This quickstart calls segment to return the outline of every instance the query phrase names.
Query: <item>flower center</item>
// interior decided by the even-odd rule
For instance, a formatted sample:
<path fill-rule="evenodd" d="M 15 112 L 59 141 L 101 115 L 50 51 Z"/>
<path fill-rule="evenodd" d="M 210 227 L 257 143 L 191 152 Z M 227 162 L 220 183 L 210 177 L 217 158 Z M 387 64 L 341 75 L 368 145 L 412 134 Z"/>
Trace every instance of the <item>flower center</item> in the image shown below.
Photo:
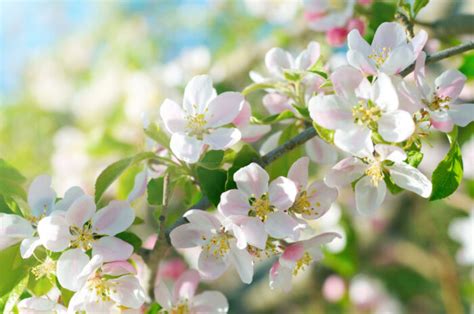
<path fill-rule="evenodd" d="M 311 215 L 314 209 L 311 205 L 310 201 L 308 200 L 307 191 L 302 191 L 299 195 L 292 206 L 289 210 L 295 213 L 302 214 Z M 317 201 L 316 206 L 320 206 L 320 205 L 319 201 L 318 203 Z"/>
<path fill-rule="evenodd" d="M 449 105 L 446 103 L 448 103 L 452 100 L 451 99 L 449 96 L 443 97 L 439 97 L 438 95 L 434 95 L 433 98 L 430 102 L 424 99 L 422 101 L 430 110 L 434 111 L 446 109 L 449 109 Z"/>
<path fill-rule="evenodd" d="M 100 299 L 105 302 L 110 300 L 110 296 L 109 296 L 111 292 L 115 292 L 114 285 L 115 287 L 116 283 L 111 282 L 102 277 L 101 277 L 99 273 L 96 273 L 92 278 L 88 279 L 87 283 L 86 284 L 89 290 L 95 293 L 99 299 Z"/>
<path fill-rule="evenodd" d="M 202 139 L 202 137 L 207 131 L 206 127 L 204 126 L 208 123 L 205 119 L 205 115 L 202 113 L 198 114 L 186 116 L 187 122 L 186 128 L 187 128 L 190 135 L 194 135 L 200 139 Z"/>
<path fill-rule="evenodd" d="M 296 276 L 299 272 L 303 270 L 308 266 L 309 266 L 313 259 L 309 253 L 307 252 L 305 252 L 301 258 L 297 261 L 294 269 L 293 270 L 293 275 Z"/>
<path fill-rule="evenodd" d="M 369 166 L 366 170 L 365 174 L 371 178 L 371 182 L 374 187 L 377 187 L 379 183 L 384 177 L 382 163 L 378 160 L 374 160 L 376 161 L 371 162 Z"/>
<path fill-rule="evenodd" d="M 45 261 L 43 263 L 32 268 L 32 272 L 36 279 L 37 280 L 44 276 L 48 276 L 55 273 L 56 269 L 56 262 L 49 257 L 47 257 Z"/>
<path fill-rule="evenodd" d="M 172 309 L 171 308 L 170 314 L 189 314 L 190 312 L 189 306 L 187 302 L 183 302 L 179 304 Z"/>
<path fill-rule="evenodd" d="M 251 199 L 250 201 L 251 207 L 250 211 L 251 211 L 250 215 L 254 215 L 263 221 L 265 221 L 266 220 L 269 213 L 273 212 L 273 206 L 271 206 L 269 199 L 265 193 L 264 195 L 257 199 Z"/>
<path fill-rule="evenodd" d="M 366 126 L 376 128 L 376 123 L 381 116 L 381 111 L 379 107 L 375 105 L 369 105 L 362 103 L 364 102 L 360 102 L 355 106 L 353 107 L 352 112 L 353 117 L 355 123 Z"/>
<path fill-rule="evenodd" d="M 92 248 L 92 244 L 94 241 L 94 236 L 90 223 L 87 223 L 81 228 L 74 226 L 70 227 L 70 230 L 73 237 L 71 244 L 72 247 L 80 248 L 86 251 Z"/>
<path fill-rule="evenodd" d="M 371 55 L 367 56 L 374 61 L 377 67 L 381 67 L 387 59 L 390 54 L 391 50 L 390 48 L 384 47 L 379 51 L 373 50 Z"/>
<path fill-rule="evenodd" d="M 203 246 L 203 249 L 209 253 L 217 257 L 218 256 L 222 257 L 225 256 L 230 249 L 229 239 L 230 237 L 228 234 L 223 231 L 222 231 L 216 235 L 209 240 L 208 243 Z"/>

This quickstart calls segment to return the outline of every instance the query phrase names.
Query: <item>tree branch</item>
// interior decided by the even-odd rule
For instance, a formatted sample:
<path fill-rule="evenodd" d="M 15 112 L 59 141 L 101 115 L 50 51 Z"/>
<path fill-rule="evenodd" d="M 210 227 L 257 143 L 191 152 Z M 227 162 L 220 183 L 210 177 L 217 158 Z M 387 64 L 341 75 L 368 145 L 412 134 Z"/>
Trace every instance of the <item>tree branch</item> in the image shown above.
<path fill-rule="evenodd" d="M 437 52 L 428 56 L 427 55 L 426 62 L 424 63 L 428 64 L 440 61 L 440 60 L 456 55 L 461 54 L 470 50 L 474 50 L 474 41 L 470 41 L 454 47 L 453 47 Z M 415 66 L 415 62 L 408 67 L 399 73 L 403 76 L 407 75 L 413 71 Z"/>

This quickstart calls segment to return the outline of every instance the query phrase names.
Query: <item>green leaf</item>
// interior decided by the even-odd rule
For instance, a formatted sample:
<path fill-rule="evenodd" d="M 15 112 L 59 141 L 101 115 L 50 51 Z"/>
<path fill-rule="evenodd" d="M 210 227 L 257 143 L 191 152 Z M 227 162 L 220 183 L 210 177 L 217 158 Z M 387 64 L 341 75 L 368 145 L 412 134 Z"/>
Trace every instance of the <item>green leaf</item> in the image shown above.
<path fill-rule="evenodd" d="M 217 206 L 220 200 L 220 195 L 225 191 L 225 187 L 227 178 L 227 172 L 223 170 L 218 169 L 214 170 L 207 169 L 203 167 L 197 167 L 197 178 L 204 193 L 213 204 Z"/>
<path fill-rule="evenodd" d="M 303 117 L 308 118 L 310 117 L 310 114 L 308 108 L 306 107 L 294 105 L 293 106 Z"/>
<path fill-rule="evenodd" d="M 116 237 L 123 240 L 128 243 L 132 245 L 134 249 L 134 252 L 138 252 L 141 249 L 142 245 L 142 241 L 137 235 L 133 233 L 128 231 L 124 231 L 114 236 Z"/>
<path fill-rule="evenodd" d="M 403 191 L 403 189 L 395 184 L 390 175 L 387 171 L 385 174 L 384 172 L 384 181 L 386 184 L 387 188 L 393 196 Z"/>
<path fill-rule="evenodd" d="M 296 117 L 295 116 L 293 112 L 289 110 L 285 110 L 278 114 L 267 116 L 265 118 L 261 119 L 254 117 L 251 118 L 251 121 L 256 124 L 271 124 L 288 119 Z"/>
<path fill-rule="evenodd" d="M 139 225 L 144 223 L 144 219 L 140 218 L 141 217 L 136 216 L 133 222 L 133 225 Z"/>
<path fill-rule="evenodd" d="M 320 138 L 327 142 L 328 143 L 332 144 L 334 140 L 334 131 L 332 130 L 327 129 L 318 125 L 319 124 L 313 123 L 313 126 L 317 132 Z"/>
<path fill-rule="evenodd" d="M 144 133 L 150 138 L 152 139 L 159 144 L 164 147 L 169 148 L 169 143 L 170 141 L 168 137 L 167 133 L 160 129 L 158 125 L 155 123 L 150 123 L 146 129 L 144 129 Z"/>
<path fill-rule="evenodd" d="M 319 70 L 311 69 L 309 71 L 322 77 L 327 80 L 328 78 L 328 74 L 325 72 Z"/>
<path fill-rule="evenodd" d="M 0 299 L 0 310 L 3 310 L 3 313 L 13 313 L 13 310 L 19 299 L 21 295 L 25 290 L 27 286 L 29 278 L 29 275 L 26 275 L 26 276 L 22 278 L 16 286 L 11 290 L 9 294 L 5 295 L 1 298 Z"/>
<path fill-rule="evenodd" d="M 220 150 L 210 150 L 212 151 L 208 151 L 198 163 L 198 165 L 208 169 L 218 169 L 221 164 L 224 157 L 224 151 Z"/>
<path fill-rule="evenodd" d="M 463 164 L 461 150 L 457 141 L 452 141 L 450 149 L 446 156 L 437 166 L 432 175 L 432 181 L 433 189 L 430 198 L 431 201 L 443 199 L 455 192 L 461 182 L 463 175 Z"/>
<path fill-rule="evenodd" d="M 40 296 L 44 295 L 50 291 L 55 285 L 55 278 L 49 278 L 48 276 L 44 276 L 38 279 L 37 280 L 34 276 L 30 276 L 28 284 L 28 289 L 36 296 Z"/>
<path fill-rule="evenodd" d="M 429 2 L 429 0 L 415 0 L 413 6 L 414 17 L 416 17 L 420 10 L 426 6 Z"/>
<path fill-rule="evenodd" d="M 474 77 L 474 53 L 469 53 L 464 56 L 463 64 L 459 69 L 462 73 L 466 75 L 468 79 L 473 79 Z"/>
<path fill-rule="evenodd" d="M 274 84 L 272 83 L 255 83 L 248 86 L 242 91 L 242 95 L 246 96 L 247 95 L 255 91 L 274 87 Z"/>
<path fill-rule="evenodd" d="M 147 308 L 146 314 L 158 314 L 162 308 L 158 303 L 155 302 L 151 304 L 148 309 Z"/>
<path fill-rule="evenodd" d="M 251 145 L 245 144 L 241 149 L 236 155 L 232 165 L 229 169 L 227 173 L 226 190 L 235 189 L 236 185 L 233 179 L 234 173 L 238 171 L 240 168 L 244 167 L 253 162 L 257 162 L 260 160 L 260 156 Z"/>
<path fill-rule="evenodd" d="M 132 157 L 126 158 L 113 163 L 106 168 L 98 177 L 95 184 L 95 200 L 97 204 L 100 200 L 105 192 L 116 179 L 129 167 L 138 163 L 144 160 L 154 158 L 155 154 L 151 152 L 142 152 Z"/>
<path fill-rule="evenodd" d="M 162 205 L 163 201 L 163 196 L 164 178 L 162 177 L 158 177 L 160 178 L 151 179 L 148 184 L 147 187 L 147 199 L 149 204 L 152 205 Z"/>
<path fill-rule="evenodd" d="M 301 77 L 300 73 L 296 72 L 288 71 L 284 71 L 284 76 L 286 80 L 296 82 L 300 80 L 301 78 Z"/>
<path fill-rule="evenodd" d="M 2 297 L 9 292 L 20 283 L 20 282 L 28 273 L 31 267 L 32 267 L 38 263 L 34 258 L 24 259 L 20 256 L 19 244 L 17 244 L 0 251 L 0 297 Z"/>
<path fill-rule="evenodd" d="M 373 2 L 371 9 L 372 9 L 372 13 L 370 16 L 370 29 L 376 30 L 381 23 L 386 22 L 393 21 L 397 8 L 396 4 L 380 0 Z"/>
<path fill-rule="evenodd" d="M 21 173 L 2 159 L 0 159 L 0 195 L 14 197 L 18 197 L 24 200 L 26 199 L 26 193 L 22 186 L 26 179 L 21 175 Z"/>
<path fill-rule="evenodd" d="M 412 150 L 407 153 L 407 158 L 406 162 L 412 166 L 416 168 L 420 164 L 423 159 L 424 155 L 419 151 Z"/>

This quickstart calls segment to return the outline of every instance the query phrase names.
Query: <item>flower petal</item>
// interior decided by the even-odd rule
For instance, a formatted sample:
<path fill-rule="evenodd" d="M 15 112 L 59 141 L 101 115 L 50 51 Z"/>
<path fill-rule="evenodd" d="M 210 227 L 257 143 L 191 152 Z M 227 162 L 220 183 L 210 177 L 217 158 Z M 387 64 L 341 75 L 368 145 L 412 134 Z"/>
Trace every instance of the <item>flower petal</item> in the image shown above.
<path fill-rule="evenodd" d="M 118 278 L 109 280 L 109 282 L 114 285 L 114 289 L 111 289 L 110 298 L 118 304 L 130 308 L 134 309 L 138 309 L 144 304 L 146 297 L 145 292 L 141 286 L 140 283 L 136 277 L 130 275 L 126 275 Z"/>
<path fill-rule="evenodd" d="M 432 190 L 432 185 L 428 178 L 417 169 L 405 163 L 395 163 L 389 170 L 391 177 L 396 185 L 405 189 L 413 192 L 427 199 L 431 194 Z"/>
<path fill-rule="evenodd" d="M 399 147 L 390 145 L 382 144 L 379 144 L 375 145 L 375 150 L 378 154 L 380 156 L 381 160 L 389 160 L 395 162 L 400 162 L 404 161 L 407 157 L 407 156 L 404 150 Z"/>
<path fill-rule="evenodd" d="M 210 134 L 205 134 L 203 139 L 204 143 L 208 145 L 211 150 L 224 150 L 232 146 L 238 142 L 241 138 L 241 132 L 236 128 L 228 128 L 222 127 L 224 128 L 220 128 L 213 130 Z"/>
<path fill-rule="evenodd" d="M 377 71 L 373 62 L 373 61 L 359 51 L 353 50 L 349 50 L 347 53 L 347 57 L 348 63 L 352 66 L 369 75 L 374 75 L 378 72 Z"/>
<path fill-rule="evenodd" d="M 465 75 L 459 71 L 454 69 L 451 69 L 444 72 L 439 76 L 435 79 L 436 93 L 439 97 L 443 98 L 448 97 L 452 100 L 457 98 L 461 92 L 464 86 L 466 79 Z"/>
<path fill-rule="evenodd" d="M 317 124 L 325 128 L 332 129 L 343 129 L 349 124 L 351 124 L 353 119 L 351 108 L 351 104 L 343 97 L 336 95 L 330 95 L 324 96 L 320 94 L 319 95 L 311 98 L 308 106 L 311 117 Z"/>
<path fill-rule="evenodd" d="M 262 102 L 264 106 L 268 111 L 271 114 L 278 114 L 286 110 L 292 110 L 293 108 L 289 103 L 290 101 L 288 97 L 284 95 L 274 92 L 270 92 L 272 93 L 268 93 L 263 97 Z"/>
<path fill-rule="evenodd" d="M 290 238 L 295 240 L 298 238 L 300 231 L 303 227 L 298 221 L 286 213 L 280 211 L 270 213 L 265 221 L 265 229 L 268 234 L 272 237 L 278 239 Z"/>
<path fill-rule="evenodd" d="M 30 207 L 31 212 L 34 216 L 38 217 L 44 214 L 48 215 L 53 209 L 56 197 L 56 193 L 51 187 L 51 177 L 46 175 L 42 175 L 37 177 L 36 177 L 30 185 L 28 192 L 28 203 Z"/>
<path fill-rule="evenodd" d="M 271 182 L 269 188 L 269 197 L 270 203 L 280 210 L 287 210 L 294 202 L 296 198 L 297 192 L 298 194 L 298 189 L 295 183 L 291 180 L 285 177 L 281 176 Z"/>
<path fill-rule="evenodd" d="M 212 79 L 207 75 L 199 75 L 193 77 L 188 83 L 185 88 L 184 94 L 183 105 L 186 114 L 191 115 L 204 113 L 207 106 L 210 101 L 217 96 L 215 89 L 213 87 Z"/>
<path fill-rule="evenodd" d="M 414 133 L 415 129 L 415 124 L 412 117 L 408 112 L 401 110 L 395 110 L 395 111 L 384 113 L 378 121 L 378 131 L 382 138 L 387 141 L 396 143 L 401 142 L 407 139 Z"/>
<path fill-rule="evenodd" d="M 65 250 L 69 246 L 71 238 L 72 238 L 69 231 L 69 225 L 64 217 L 59 215 L 53 215 L 44 218 L 40 220 L 37 227 L 37 231 L 43 245 L 49 250 L 55 252 L 59 252 Z"/>
<path fill-rule="evenodd" d="M 241 93 L 235 92 L 226 92 L 219 95 L 210 102 L 206 111 L 205 115 L 207 123 L 206 127 L 213 128 L 225 125 L 230 123 L 237 117 L 241 110 L 244 103 L 244 98 Z"/>
<path fill-rule="evenodd" d="M 266 246 L 267 236 L 263 222 L 258 218 L 254 217 L 242 216 L 238 216 L 231 219 L 237 228 L 234 227 L 233 230 L 239 229 L 237 233 L 240 233 L 239 237 L 235 234 L 238 241 L 242 242 L 246 245 L 240 245 L 237 243 L 238 249 L 245 249 L 248 244 L 263 250 Z"/>
<path fill-rule="evenodd" d="M 433 127 L 443 132 L 451 132 L 454 126 L 454 123 L 450 115 L 445 111 L 440 111 L 442 110 L 438 111 L 430 111 L 430 121 Z"/>
<path fill-rule="evenodd" d="M 236 189 L 232 189 L 225 192 L 221 194 L 220 201 L 218 205 L 218 210 L 222 215 L 226 217 L 236 215 L 242 215 L 246 216 L 250 208 L 248 197 L 240 191 Z"/>
<path fill-rule="evenodd" d="M 337 160 L 337 152 L 335 148 L 318 137 L 314 137 L 305 143 L 305 149 L 306 153 L 313 162 L 323 164 L 334 164 Z"/>
<path fill-rule="evenodd" d="M 241 140 L 248 143 L 252 143 L 257 141 L 261 139 L 264 135 L 271 131 L 271 126 L 269 125 L 253 125 L 249 124 L 249 125 L 239 129 L 241 133 Z"/>
<path fill-rule="evenodd" d="M 99 255 L 103 258 L 103 262 L 119 261 L 126 260 L 132 255 L 133 251 L 133 246 L 126 242 L 118 238 L 111 236 L 107 236 L 99 239 L 93 242 L 92 247 L 92 255 Z"/>
<path fill-rule="evenodd" d="M 347 66 L 342 66 L 338 68 L 331 74 L 330 78 L 333 84 L 335 90 L 338 95 L 348 98 L 353 97 L 356 89 L 360 85 L 364 78 L 363 74 L 358 70 L 353 67 L 346 65 Z"/>
<path fill-rule="evenodd" d="M 353 29 L 348 35 L 347 40 L 349 49 L 357 51 L 366 57 L 372 54 L 372 49 L 370 45 L 363 39 L 360 33 L 357 29 Z"/>
<path fill-rule="evenodd" d="M 297 186 L 297 187 L 299 191 L 307 186 L 308 182 L 309 159 L 308 157 L 301 157 L 293 163 L 293 164 L 290 168 L 288 174 L 288 178 L 298 185 Z"/>
<path fill-rule="evenodd" d="M 451 106 L 450 104 L 450 109 L 448 110 L 448 114 L 451 118 L 454 123 L 455 124 L 459 126 L 464 127 L 466 126 L 474 120 L 474 104 L 452 104 Z"/>
<path fill-rule="evenodd" d="M 301 52 L 298 56 L 295 61 L 295 67 L 298 69 L 303 71 L 308 69 L 318 61 L 320 54 L 320 47 L 319 43 L 313 41 L 308 44 L 308 48 Z"/>
<path fill-rule="evenodd" d="M 188 270 L 182 274 L 177 280 L 174 285 L 173 294 L 173 304 L 177 304 L 181 301 L 194 299 L 193 298 L 200 280 L 199 272 L 195 270 Z"/>
<path fill-rule="evenodd" d="M 398 95 L 394 85 L 392 81 L 389 76 L 383 73 L 380 73 L 377 80 L 373 86 L 373 94 L 372 98 L 378 107 L 383 111 L 393 111 L 397 109 L 399 105 Z"/>
<path fill-rule="evenodd" d="M 26 238 L 21 242 L 20 249 L 20 253 L 22 257 L 22 258 L 26 259 L 30 257 L 34 252 L 36 248 L 42 244 L 42 243 L 39 237 L 34 237 L 30 238 Z"/>
<path fill-rule="evenodd" d="M 280 265 L 285 267 L 292 268 L 295 266 L 296 262 L 302 258 L 305 252 L 305 248 L 301 242 L 297 242 L 291 244 L 286 247 L 283 253 L 280 257 L 279 259 Z"/>
<path fill-rule="evenodd" d="M 291 290 L 292 284 L 291 286 L 292 280 L 292 269 L 282 266 L 278 261 L 275 262 L 270 270 L 270 276 L 269 274 L 270 280 L 269 285 L 271 289 L 280 289 L 287 293 Z"/>
<path fill-rule="evenodd" d="M 416 57 L 411 46 L 407 45 L 401 45 L 390 52 L 389 56 L 380 68 L 383 73 L 390 75 L 394 75 L 399 73 L 406 68 L 416 60 Z"/>
<path fill-rule="evenodd" d="M 85 282 L 85 280 L 78 280 L 78 274 L 82 272 L 82 271 L 89 262 L 89 258 L 82 250 L 78 249 L 72 249 L 63 253 L 60 257 L 57 262 L 57 266 L 56 271 L 57 278 L 62 287 L 74 291 L 78 291 L 82 286 Z"/>
<path fill-rule="evenodd" d="M 249 197 L 254 196 L 258 198 L 262 195 L 268 191 L 269 175 L 262 167 L 255 163 L 252 163 L 236 171 L 233 177 L 239 190 L 246 194 Z"/>
<path fill-rule="evenodd" d="M 11 214 L 0 213 L 0 250 L 2 250 L 21 241 L 26 238 L 29 238 L 33 236 L 34 230 L 30 222 L 23 218 L 17 215 Z"/>
<path fill-rule="evenodd" d="M 197 247 L 203 245 L 206 241 L 202 239 L 204 235 L 205 239 L 210 233 L 210 231 L 204 230 L 196 227 L 190 224 L 184 224 L 173 229 L 170 234 L 171 243 L 173 247 L 178 248 L 190 248 Z"/>
<path fill-rule="evenodd" d="M 308 187 L 307 192 L 307 196 L 309 201 L 312 207 L 311 214 L 303 214 L 304 219 L 316 219 L 320 217 L 326 213 L 331 207 L 331 206 L 336 200 L 338 196 L 338 192 L 337 189 L 328 187 L 323 181 L 315 181 Z"/>
<path fill-rule="evenodd" d="M 220 220 L 214 215 L 208 212 L 201 210 L 189 210 L 182 216 L 185 218 L 194 226 L 205 229 L 210 230 L 215 229 L 213 230 L 218 230 L 222 227 Z"/>
<path fill-rule="evenodd" d="M 202 152 L 204 143 L 196 138 L 188 136 L 183 133 L 174 133 L 171 138 L 170 143 L 170 147 L 172 151 L 176 156 L 179 159 L 191 164 L 197 162 Z"/>
<path fill-rule="evenodd" d="M 379 181 L 377 186 L 373 185 L 370 177 L 366 176 L 360 180 L 356 183 L 355 188 L 355 193 L 356 207 L 359 213 L 366 215 L 373 215 L 375 211 L 380 207 L 383 202 L 385 198 L 386 192 L 386 185 L 384 181 Z"/>
<path fill-rule="evenodd" d="M 253 263 L 251 255 L 249 254 L 247 250 L 241 250 L 236 247 L 232 242 L 229 254 L 229 261 L 233 264 L 237 271 L 243 283 L 249 284 L 252 282 L 253 274 Z"/>
<path fill-rule="evenodd" d="M 362 126 L 356 125 L 352 125 L 352 127 L 346 130 L 337 130 L 334 134 L 334 144 L 339 148 L 346 152 L 350 153 L 355 156 L 364 157 L 370 155 L 373 151 L 373 145 L 371 137 L 371 130 Z"/>
<path fill-rule="evenodd" d="M 148 176 L 148 170 L 146 166 L 145 169 L 144 169 L 137 174 L 134 179 L 134 185 L 132 189 L 127 198 L 128 202 L 132 202 L 140 197 L 145 194 L 147 186 Z"/>
<path fill-rule="evenodd" d="M 168 132 L 173 133 L 180 132 L 184 131 L 187 123 L 184 111 L 177 103 L 169 99 L 165 99 L 165 101 L 161 104 L 160 109 L 160 115 Z"/>
<path fill-rule="evenodd" d="M 70 188 L 65 192 L 63 199 L 59 200 L 54 206 L 54 210 L 57 211 L 67 211 L 68 209 L 75 200 L 85 194 L 81 187 L 75 186 Z"/>
<path fill-rule="evenodd" d="M 74 201 L 66 213 L 65 217 L 68 224 L 81 228 L 89 220 L 90 220 L 96 211 L 96 206 L 93 197 L 87 195 L 83 195 Z"/>
<path fill-rule="evenodd" d="M 292 67 L 293 59 L 291 55 L 286 51 L 280 48 L 271 48 L 267 53 L 265 57 L 265 62 L 266 66 L 270 73 L 278 77 L 282 77 L 284 69 L 291 69 Z"/>
<path fill-rule="evenodd" d="M 412 47 L 415 57 L 418 57 L 419 55 L 422 51 L 428 39 L 428 35 L 426 31 L 422 29 L 415 35 L 415 37 L 411 40 L 410 44 Z"/>
<path fill-rule="evenodd" d="M 324 180 L 326 184 L 330 187 L 335 187 L 340 188 L 345 186 L 356 180 L 362 176 L 365 172 L 366 166 L 360 159 L 353 157 L 349 157 L 344 159 L 339 162 L 334 166 L 327 173 Z"/>
<path fill-rule="evenodd" d="M 228 302 L 226 298 L 221 292 L 217 291 L 206 291 L 197 295 L 191 300 L 190 311 L 193 313 L 228 313 L 229 308 Z"/>
<path fill-rule="evenodd" d="M 171 293 L 165 283 L 161 280 L 159 280 L 159 282 L 155 285 L 154 290 L 154 295 L 156 300 L 161 306 L 163 308 L 166 310 L 171 310 L 173 306 L 172 301 Z"/>
<path fill-rule="evenodd" d="M 393 22 L 383 22 L 377 29 L 375 33 L 374 38 L 372 42 L 372 47 L 376 52 L 382 51 L 383 48 L 390 49 L 392 50 L 401 45 L 407 43 L 406 33 L 403 27 L 399 23 Z"/>
<path fill-rule="evenodd" d="M 198 262 L 198 269 L 200 273 L 204 279 L 212 280 L 216 279 L 222 275 L 227 269 L 229 264 L 221 257 L 217 257 L 210 253 L 205 251 L 202 251 L 199 257 Z"/>
<path fill-rule="evenodd" d="M 126 230 L 130 226 L 131 226 L 135 218 L 134 210 L 130 206 L 130 205 L 127 201 L 123 201 L 113 200 L 105 207 L 101 209 L 93 216 L 92 221 L 93 230 L 99 234 L 112 236 L 116 234 Z"/>

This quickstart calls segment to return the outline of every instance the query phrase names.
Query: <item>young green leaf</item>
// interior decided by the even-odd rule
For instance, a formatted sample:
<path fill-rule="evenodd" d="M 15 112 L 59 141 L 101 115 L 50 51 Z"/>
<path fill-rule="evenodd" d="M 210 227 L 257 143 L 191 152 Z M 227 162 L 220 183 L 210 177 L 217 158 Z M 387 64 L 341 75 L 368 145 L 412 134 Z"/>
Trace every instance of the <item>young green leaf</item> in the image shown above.
<path fill-rule="evenodd" d="M 147 186 L 147 200 L 150 205 L 162 205 L 163 201 L 163 196 L 164 178 L 162 177 L 157 177 L 159 178 L 151 179 L 149 182 Z"/>
<path fill-rule="evenodd" d="M 224 157 L 224 151 L 220 150 L 211 150 L 210 152 L 209 150 L 197 164 L 201 166 L 208 169 L 218 169 L 221 164 Z"/>
<path fill-rule="evenodd" d="M 255 91 L 274 87 L 274 84 L 272 83 L 255 83 L 248 86 L 242 91 L 242 95 L 246 96 L 247 95 Z"/>
<path fill-rule="evenodd" d="M 415 0 L 413 5 L 413 9 L 414 17 L 416 17 L 420 10 L 426 6 L 429 2 L 429 0 Z"/>
<path fill-rule="evenodd" d="M 26 193 L 23 188 L 22 185 L 26 180 L 21 173 L 2 159 L 0 159 L 0 195 L 6 196 L 17 197 L 26 200 Z"/>
<path fill-rule="evenodd" d="M 446 156 L 437 166 L 432 175 L 432 180 L 433 190 L 430 199 L 431 201 L 443 199 L 455 192 L 461 182 L 463 175 L 463 164 L 461 150 L 457 141 L 452 141 L 450 149 Z"/>
<path fill-rule="evenodd" d="M 227 178 L 227 172 L 223 170 L 217 169 L 213 170 L 207 169 L 203 167 L 197 167 L 197 178 L 204 193 L 213 205 L 217 206 L 220 200 L 220 196 L 225 190 L 225 186 Z"/>
<path fill-rule="evenodd" d="M 150 123 L 146 129 L 144 129 L 145 134 L 150 138 L 157 142 L 159 144 L 164 147 L 169 148 L 169 141 L 170 141 L 166 132 L 159 128 L 159 126 L 155 123 Z"/>

